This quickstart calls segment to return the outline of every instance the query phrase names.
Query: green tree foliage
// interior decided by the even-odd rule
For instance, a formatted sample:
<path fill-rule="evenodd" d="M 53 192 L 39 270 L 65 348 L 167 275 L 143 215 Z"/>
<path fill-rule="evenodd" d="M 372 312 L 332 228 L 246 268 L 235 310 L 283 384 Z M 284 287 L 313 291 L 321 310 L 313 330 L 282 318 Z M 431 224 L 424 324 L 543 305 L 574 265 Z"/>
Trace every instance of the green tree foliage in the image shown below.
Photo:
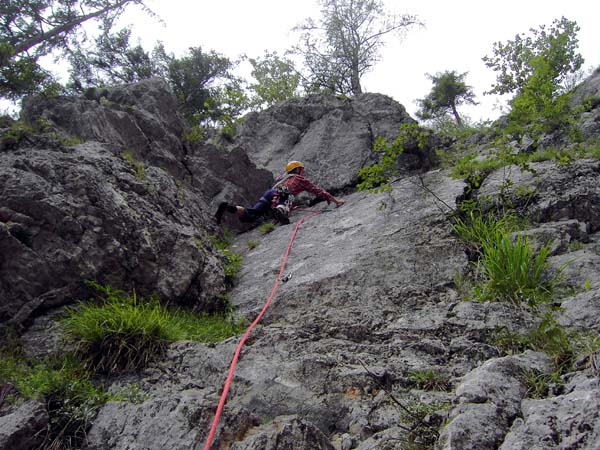
<path fill-rule="evenodd" d="M 228 58 L 213 51 L 204 52 L 201 47 L 189 48 L 188 55 L 178 59 L 173 58 L 168 62 L 167 77 L 187 119 L 193 126 L 200 123 L 209 124 L 215 124 L 227 127 L 248 107 L 249 101 L 243 90 L 241 81 L 232 75 L 232 71 L 235 66 Z"/>
<path fill-rule="evenodd" d="M 573 112 L 569 105 L 569 94 L 565 88 L 573 74 L 580 69 L 584 61 L 581 55 L 577 53 L 578 42 L 577 33 L 580 29 L 575 22 L 563 17 L 559 20 L 555 20 L 547 30 L 545 26 L 530 30 L 530 35 L 521 34 L 504 44 L 496 42 L 493 49 L 494 55 L 482 58 L 486 65 L 498 72 L 496 82 L 488 93 L 506 94 L 511 93 L 516 94 L 511 101 L 508 131 L 522 135 L 523 127 L 528 126 L 535 137 L 545 132 L 550 132 L 560 126 L 568 125 L 572 118 Z"/>
<path fill-rule="evenodd" d="M 433 120 L 446 118 L 448 114 L 452 115 L 458 127 L 463 128 L 463 121 L 458 112 L 458 106 L 462 104 L 477 104 L 474 100 L 475 96 L 470 86 L 466 85 L 465 80 L 467 73 L 460 74 L 455 71 L 448 71 L 434 75 L 427 74 L 427 77 L 434 83 L 431 92 L 423 99 L 419 99 L 420 110 L 416 113 L 418 117 L 424 120 Z"/>
<path fill-rule="evenodd" d="M 68 55 L 71 63 L 70 78 L 70 87 L 79 92 L 88 87 L 97 87 L 103 85 L 134 82 L 156 76 L 164 76 L 166 72 L 166 66 L 168 58 L 163 46 L 159 42 L 151 55 L 139 44 L 133 47 L 130 45 L 131 29 L 123 29 L 113 34 L 104 33 L 97 37 L 93 46 L 86 48 L 79 46 Z"/>
<path fill-rule="evenodd" d="M 170 84 L 177 98 L 184 116 L 190 125 L 216 125 L 227 128 L 248 106 L 249 101 L 243 89 L 241 80 L 232 75 L 232 70 L 236 65 L 227 58 L 214 51 L 206 52 L 200 47 L 190 48 L 187 54 L 180 58 L 167 53 L 162 43 L 158 42 L 151 54 L 145 51 L 141 45 L 130 46 L 130 29 L 124 29 L 112 34 L 102 34 L 96 39 L 95 44 L 89 48 L 78 47 L 71 55 L 70 88 L 78 92 L 90 87 L 133 82 L 157 76 L 165 78 Z"/>
<path fill-rule="evenodd" d="M 38 64 L 39 59 L 56 51 L 64 51 L 82 38 L 78 31 L 82 24 L 91 20 L 100 21 L 104 30 L 109 30 L 115 20 L 129 4 L 138 4 L 143 6 L 143 0 L 0 0 L 0 96 L 15 100 L 27 94 L 38 92 L 52 82 L 52 76 Z"/>
<path fill-rule="evenodd" d="M 399 174 L 397 162 L 400 155 L 404 152 L 406 148 L 416 148 L 423 151 L 429 143 L 431 132 L 421 129 L 418 124 L 401 124 L 399 134 L 391 143 L 381 136 L 375 141 L 373 150 L 381 155 L 379 162 L 372 165 L 363 167 L 359 170 L 358 175 L 361 181 L 357 186 L 359 191 L 382 192 L 391 190 L 389 179 Z"/>
<path fill-rule="evenodd" d="M 253 68 L 251 75 L 257 82 L 249 85 L 249 90 L 254 94 L 251 102 L 253 107 L 263 108 L 268 107 L 278 102 L 293 98 L 299 95 L 300 74 L 295 68 L 293 63 L 290 59 L 279 57 L 276 52 L 272 53 L 266 52 L 262 58 L 248 58 Z"/>
<path fill-rule="evenodd" d="M 379 52 L 384 43 L 384 37 L 392 32 L 402 36 L 412 25 L 419 24 L 417 17 L 407 14 L 401 15 L 385 12 L 382 0 L 320 0 L 321 8 L 321 18 L 317 23 L 312 17 L 294 29 L 301 32 L 300 43 L 293 51 L 303 57 L 308 74 L 306 78 L 306 88 L 308 92 L 322 91 L 345 95 L 356 95 L 362 93 L 360 78 L 379 61 Z"/>

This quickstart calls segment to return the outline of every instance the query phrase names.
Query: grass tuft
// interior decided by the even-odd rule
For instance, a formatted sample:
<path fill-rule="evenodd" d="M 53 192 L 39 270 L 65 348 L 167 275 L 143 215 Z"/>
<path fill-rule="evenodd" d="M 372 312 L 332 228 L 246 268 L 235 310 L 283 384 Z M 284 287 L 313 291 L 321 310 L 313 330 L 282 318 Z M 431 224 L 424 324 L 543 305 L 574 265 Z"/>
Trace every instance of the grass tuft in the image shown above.
<path fill-rule="evenodd" d="M 508 213 L 499 218 L 476 211 L 469 211 L 464 218 L 457 218 L 453 225 L 455 233 L 461 241 L 467 244 L 476 262 L 475 269 L 481 281 L 475 282 L 474 291 L 475 298 L 481 301 L 505 301 L 517 304 L 525 302 L 532 306 L 551 300 L 558 282 L 558 277 L 551 279 L 546 277 L 547 260 L 550 255 L 550 244 L 542 247 L 536 254 L 526 238 L 521 236 L 511 237 L 511 233 L 523 228 L 522 221 L 512 214 Z"/>
<path fill-rule="evenodd" d="M 135 293 L 130 296 L 118 291 L 110 290 L 100 304 L 93 301 L 88 301 L 67 310 L 67 316 L 61 323 L 68 339 L 75 344 L 77 354 L 89 369 L 101 373 L 122 372 L 138 370 L 165 353 L 168 343 L 180 340 L 192 340 L 204 342 L 214 342 L 222 340 L 240 331 L 242 326 L 222 316 L 197 315 L 191 312 L 166 307 L 154 299 L 148 300 L 138 299 Z"/>
<path fill-rule="evenodd" d="M 483 301 L 495 300 L 506 301 L 517 304 L 525 302 L 532 306 L 546 302 L 552 298 L 553 290 L 553 284 L 544 278 L 544 273 L 550 253 L 549 245 L 542 247 L 536 255 L 525 238 L 518 236 L 515 241 L 508 236 L 503 236 L 496 241 L 484 243 L 482 249 L 483 255 L 480 262 L 481 272 L 485 278 L 484 282 L 475 288 L 475 296 Z"/>
<path fill-rule="evenodd" d="M 435 371 L 431 369 L 426 369 L 428 370 L 412 371 L 409 376 L 409 380 L 415 388 L 428 391 L 449 391 L 451 387 L 451 383 L 446 375 Z"/>

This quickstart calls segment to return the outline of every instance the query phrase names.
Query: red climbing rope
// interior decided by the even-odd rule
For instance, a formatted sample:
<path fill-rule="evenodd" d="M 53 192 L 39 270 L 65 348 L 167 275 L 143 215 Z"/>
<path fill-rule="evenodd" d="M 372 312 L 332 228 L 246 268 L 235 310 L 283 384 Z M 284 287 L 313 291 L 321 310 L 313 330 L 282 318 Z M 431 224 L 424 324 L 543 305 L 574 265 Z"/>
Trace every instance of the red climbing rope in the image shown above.
<path fill-rule="evenodd" d="M 236 348 L 222 392 L 209 434 L 205 445 L 204 450 L 209 450 L 213 440 L 226 399 L 235 370 L 237 362 L 243 346 L 253 329 L 259 322 L 265 313 L 277 291 L 287 262 L 288 257 L 300 226 L 305 220 L 320 214 L 320 211 L 311 211 L 310 213 L 302 217 L 296 224 L 283 258 L 277 278 L 270 294 L 260 313 L 248 328 Z"/>

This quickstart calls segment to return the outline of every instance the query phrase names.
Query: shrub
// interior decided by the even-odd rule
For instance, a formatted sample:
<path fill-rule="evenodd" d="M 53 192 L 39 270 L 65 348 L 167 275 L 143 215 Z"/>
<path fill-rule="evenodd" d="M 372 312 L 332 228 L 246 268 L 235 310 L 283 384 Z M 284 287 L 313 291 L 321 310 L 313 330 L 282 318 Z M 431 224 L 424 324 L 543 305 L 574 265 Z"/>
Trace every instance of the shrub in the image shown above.
<path fill-rule="evenodd" d="M 130 296 L 103 286 L 104 297 L 100 303 L 89 301 L 67 310 L 67 316 L 61 323 L 69 340 L 75 344 L 77 354 L 84 363 L 86 368 L 103 373 L 137 370 L 163 354 L 168 344 L 178 340 L 194 340 L 206 342 L 219 341 L 240 331 L 241 324 L 233 322 L 224 316 L 215 316 L 199 315 L 161 305 L 156 299 L 146 300 L 138 299 L 135 293 Z"/>
<path fill-rule="evenodd" d="M 415 147 L 421 151 L 425 149 L 429 143 L 431 132 L 420 128 L 417 124 L 401 124 L 399 134 L 391 143 L 381 136 L 376 139 L 372 150 L 382 154 L 381 160 L 373 165 L 364 167 L 359 170 L 358 175 L 361 181 L 357 186 L 359 191 L 382 192 L 388 191 L 392 188 L 389 183 L 389 179 L 398 175 L 397 160 L 399 156 L 403 153 L 408 146 Z"/>

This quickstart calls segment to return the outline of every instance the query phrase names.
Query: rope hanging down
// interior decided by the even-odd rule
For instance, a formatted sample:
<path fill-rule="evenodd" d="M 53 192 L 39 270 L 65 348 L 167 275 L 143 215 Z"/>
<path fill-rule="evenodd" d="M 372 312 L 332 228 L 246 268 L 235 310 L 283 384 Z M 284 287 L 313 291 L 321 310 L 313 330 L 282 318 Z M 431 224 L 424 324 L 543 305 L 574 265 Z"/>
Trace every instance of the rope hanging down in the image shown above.
<path fill-rule="evenodd" d="M 232 360 L 213 421 L 204 449 L 205 450 L 210 450 L 219 421 L 226 399 L 239 357 L 243 346 L 253 329 L 259 322 L 267 310 L 279 287 L 292 246 L 298 232 L 300 225 L 306 220 L 320 214 L 320 211 L 311 211 L 311 213 L 302 217 L 296 224 L 283 258 L 277 278 L 271 292 L 260 313 L 248 328 L 238 344 Z"/>

